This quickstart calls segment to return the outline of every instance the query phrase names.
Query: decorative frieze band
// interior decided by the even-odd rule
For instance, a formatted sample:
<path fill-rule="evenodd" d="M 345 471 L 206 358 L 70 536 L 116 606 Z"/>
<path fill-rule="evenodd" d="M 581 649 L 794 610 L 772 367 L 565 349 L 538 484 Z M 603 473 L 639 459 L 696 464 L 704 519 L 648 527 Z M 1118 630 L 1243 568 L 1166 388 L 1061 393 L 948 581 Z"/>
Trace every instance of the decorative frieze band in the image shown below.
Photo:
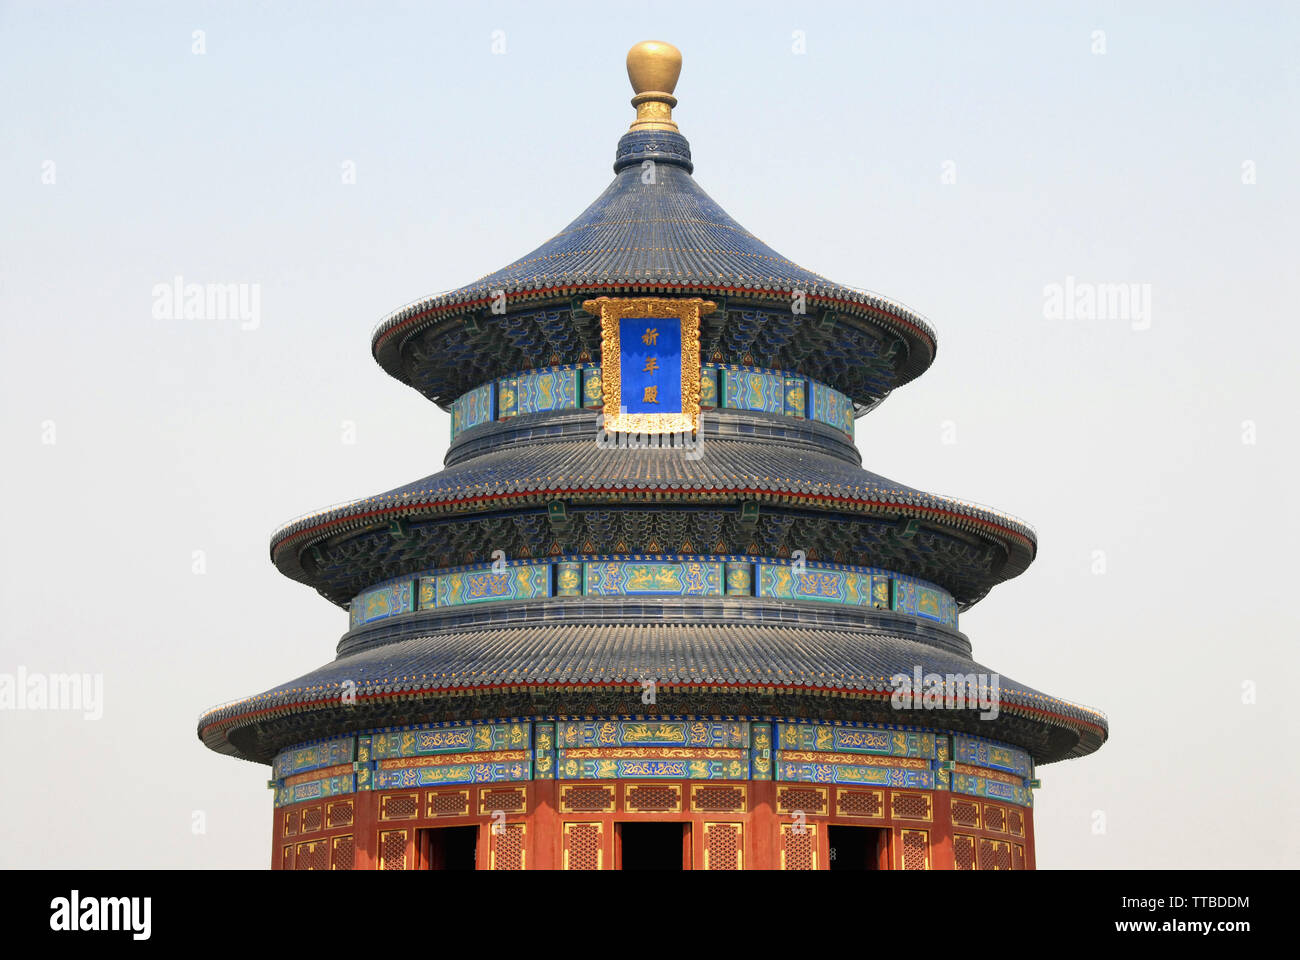
<path fill-rule="evenodd" d="M 1024 750 L 981 738 L 903 727 L 811 721 L 687 717 L 559 718 L 440 724 L 377 731 L 301 745 L 278 754 L 272 767 L 276 807 L 360 791 L 547 780 L 772 780 L 787 783 L 860 785 L 945 791 L 1031 807 L 1032 762 Z"/>
<path fill-rule="evenodd" d="M 701 365 L 700 406 L 705 409 L 716 408 L 768 412 L 817 421 L 835 427 L 851 439 L 854 434 L 854 407 L 851 398 L 820 382 L 796 374 L 750 367 L 709 363 Z M 500 378 L 469 391 L 451 404 L 453 439 L 464 431 L 481 424 L 525 414 L 603 407 L 602 366 L 591 364 L 557 366 Z"/>
<path fill-rule="evenodd" d="M 540 561 L 514 561 L 490 567 L 461 568 L 411 576 L 379 585 L 359 594 L 349 606 L 351 628 L 413 612 L 503 600 L 528 600 L 554 597 L 667 596 L 691 597 L 754 596 L 777 600 L 808 601 L 891 610 L 956 629 L 957 607 L 954 597 L 935 585 L 882 570 L 838 565 L 817 565 L 785 560 L 720 557 L 634 557 L 618 558 L 559 558 Z"/>

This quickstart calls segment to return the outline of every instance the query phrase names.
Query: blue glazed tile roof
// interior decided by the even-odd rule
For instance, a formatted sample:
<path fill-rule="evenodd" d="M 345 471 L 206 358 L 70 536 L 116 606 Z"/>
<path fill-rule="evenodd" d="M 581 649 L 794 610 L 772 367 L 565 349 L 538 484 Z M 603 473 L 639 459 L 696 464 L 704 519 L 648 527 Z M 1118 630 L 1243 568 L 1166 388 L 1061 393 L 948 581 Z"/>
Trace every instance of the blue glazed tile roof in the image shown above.
<path fill-rule="evenodd" d="M 373 646 L 345 656 L 255 697 L 217 708 L 200 718 L 199 733 L 218 750 L 234 728 L 247 723 L 270 724 L 266 711 L 300 716 L 289 736 L 302 738 L 301 714 L 320 713 L 326 735 L 331 721 L 338 724 L 338 694 L 345 682 L 354 682 L 359 704 L 370 697 L 418 699 L 462 690 L 547 685 L 638 685 L 648 677 L 664 686 L 680 684 L 725 688 L 743 685 L 758 697 L 765 690 L 843 697 L 888 689 L 889 678 L 900 673 L 911 676 L 918 665 L 923 673 L 992 675 L 993 671 L 958 653 L 906 638 L 858 630 L 727 624 L 646 624 L 572 624 L 472 630 L 423 636 Z M 1001 718 L 979 722 L 979 734 L 1028 748 L 1040 763 L 1093 752 L 1105 740 L 1107 721 L 1103 714 L 1000 677 Z M 1077 735 L 1046 749 L 1038 727 L 1066 728 Z M 943 728 L 953 714 L 930 712 L 927 722 Z"/>
<path fill-rule="evenodd" d="M 913 346 L 904 380 L 917 376 L 934 358 L 935 331 L 921 315 L 894 300 L 827 279 L 778 253 L 731 218 L 693 179 L 686 140 L 677 134 L 627 134 L 621 142 L 614 180 L 588 208 L 558 234 L 513 263 L 463 287 L 408 304 L 381 320 L 372 336 L 375 355 L 391 374 L 404 380 L 399 353 L 389 336 L 400 329 L 405 337 L 418 328 L 411 323 L 430 314 L 490 300 L 498 290 L 505 292 L 507 304 L 538 291 L 559 290 L 587 295 L 661 291 L 679 294 L 745 294 L 789 307 L 792 291 L 804 291 L 814 314 L 819 301 L 884 322 Z M 655 160 L 653 183 L 644 182 L 642 160 Z"/>
<path fill-rule="evenodd" d="M 702 459 L 690 459 L 682 449 L 647 451 L 597 448 L 593 435 L 585 440 L 566 439 L 486 452 L 433 475 L 381 494 L 304 516 L 281 527 L 271 538 L 271 557 L 286 575 L 311 583 L 298 565 L 297 551 L 311 541 L 376 522 L 379 515 L 414 515 L 468 500 L 539 495 L 561 490 L 564 498 L 615 494 L 621 496 L 696 496 L 717 495 L 743 498 L 773 496 L 833 498 L 845 510 L 851 501 L 867 501 L 879 505 L 871 509 L 921 514 L 941 526 L 977 532 L 1000 543 L 1008 550 L 1009 561 L 998 573 L 998 581 L 1021 573 L 1033 558 L 1036 542 L 1032 528 L 1015 518 L 972 504 L 915 490 L 863 469 L 839 457 L 781 444 L 720 439 L 706 443 Z M 488 505 L 466 510 L 498 508 Z"/>
<path fill-rule="evenodd" d="M 694 180 L 689 144 L 676 132 L 627 133 L 618 145 L 614 181 L 577 219 L 529 254 L 471 284 L 409 304 L 380 321 L 371 348 L 384 369 L 438 402 L 451 401 L 444 369 L 500 364 L 503 348 L 514 351 L 506 368 L 485 371 L 464 390 L 514 370 L 597 359 L 600 326 L 581 306 L 585 296 L 642 294 L 726 298 L 718 317 L 734 319 L 738 332 L 779 328 L 750 360 L 730 327 L 718 327 L 713 359 L 762 365 L 762 356 L 795 359 L 768 365 L 802 372 L 801 356 L 814 353 L 855 389 L 844 392 L 865 408 L 928 368 L 935 354 L 934 332 L 922 316 L 893 300 L 829 280 L 780 255 L 727 215 Z M 623 690 L 655 677 L 691 712 L 754 713 L 891 723 L 889 700 L 879 695 L 895 673 L 990 673 L 961 651 L 919 642 L 895 624 L 823 627 L 717 622 L 703 617 L 689 623 L 537 623 L 524 627 L 435 627 L 413 618 L 403 636 L 353 646 L 337 660 L 265 693 L 211 710 L 200 719 L 199 736 L 215 750 L 265 762 L 286 746 L 369 726 L 533 712 L 570 713 L 628 702 Z M 711 506 L 756 498 L 827 514 L 868 512 L 961 531 L 961 540 L 1005 547 L 1006 559 L 990 574 L 998 580 L 1019 574 L 1033 557 L 1037 541 L 1030 527 L 997 511 L 902 486 L 858 467 L 856 459 L 771 437 L 719 438 L 701 460 L 679 451 L 601 450 L 593 438 L 539 435 L 522 444 L 484 445 L 439 473 L 388 492 L 306 515 L 273 535 L 271 556 L 286 575 L 311 583 L 328 538 L 405 537 L 406 517 L 521 512 L 555 497 L 583 504 L 693 498 Z M 1091 753 L 1106 740 L 1105 715 L 1003 679 L 1002 717 L 984 724 L 952 711 L 907 720 L 984 735 L 1024 747 L 1041 763 Z M 806 295 L 812 326 L 788 309 L 795 292 Z M 357 683 L 357 706 L 342 705 L 338 695 L 348 681 Z M 870 369 L 875 380 L 854 380 L 840 363 Z M 507 311 L 489 320 L 488 303 L 504 293 Z M 915 523 L 885 533 L 903 539 L 915 535 Z M 475 441 L 501 427 L 480 425 Z M 803 353 L 784 350 L 796 338 Z"/>

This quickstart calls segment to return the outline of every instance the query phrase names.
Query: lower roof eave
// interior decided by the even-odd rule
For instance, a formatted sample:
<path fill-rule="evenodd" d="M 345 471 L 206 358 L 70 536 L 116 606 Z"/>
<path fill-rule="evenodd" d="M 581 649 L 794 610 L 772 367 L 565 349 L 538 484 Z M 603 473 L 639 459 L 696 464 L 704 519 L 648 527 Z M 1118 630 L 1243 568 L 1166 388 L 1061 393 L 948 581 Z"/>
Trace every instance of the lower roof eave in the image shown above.
<path fill-rule="evenodd" d="M 255 762 L 270 763 L 278 750 L 255 749 L 250 752 L 231 741 L 230 733 L 257 728 L 264 730 L 286 723 L 289 718 L 310 715 L 321 732 L 310 737 L 293 735 L 279 749 L 322 736 L 344 734 L 387 726 L 369 719 L 379 714 L 369 708 L 398 701 L 415 705 L 429 705 L 434 701 L 472 697 L 486 699 L 503 694 L 551 695 L 623 690 L 638 693 L 643 689 L 638 680 L 578 682 L 516 682 L 452 685 L 413 690 L 388 690 L 356 694 L 356 704 L 342 707 L 338 695 L 321 696 L 225 715 L 210 715 L 200 720 L 198 735 L 205 745 L 216 752 Z M 1081 757 L 1096 751 L 1108 740 L 1108 723 L 1103 715 L 1091 720 L 1027 703 L 1007 702 L 1000 706 L 1004 713 L 1037 726 L 1058 728 L 1076 736 L 1073 745 L 1047 756 L 997 729 L 974 731 L 969 726 L 940 722 L 954 713 L 908 711 L 904 725 L 969 732 L 1029 749 L 1038 765 Z M 663 694 L 677 692 L 834 698 L 845 700 L 888 701 L 893 691 L 886 686 L 864 687 L 819 685 L 803 682 L 738 682 L 664 683 L 656 688 Z M 802 719 L 821 719 L 805 710 L 790 713 L 755 711 L 754 719 L 787 717 Z M 573 711 L 542 712 L 538 715 L 588 715 L 590 711 L 577 706 Z M 733 717 L 734 710 L 710 711 Z M 300 730 L 308 725 L 292 724 Z"/>

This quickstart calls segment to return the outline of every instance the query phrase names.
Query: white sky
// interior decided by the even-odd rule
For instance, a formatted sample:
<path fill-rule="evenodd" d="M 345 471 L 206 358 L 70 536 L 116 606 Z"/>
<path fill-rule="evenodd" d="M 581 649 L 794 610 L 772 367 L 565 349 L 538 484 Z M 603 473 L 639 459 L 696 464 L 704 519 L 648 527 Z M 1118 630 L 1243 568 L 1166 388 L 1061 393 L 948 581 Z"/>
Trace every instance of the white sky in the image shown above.
<path fill-rule="evenodd" d="M 521 256 L 573 219 L 608 184 L 616 141 L 633 117 L 622 58 L 642 38 L 673 41 L 685 55 L 676 116 L 693 147 L 698 182 L 744 226 L 802 266 L 901 300 L 929 317 L 939 333 L 937 363 L 858 425 L 865 467 L 910 485 L 994 505 L 1036 524 L 1039 559 L 962 619 L 980 661 L 1036 688 L 1106 710 L 1112 740 L 1091 758 L 1043 767 L 1035 814 L 1040 867 L 1296 866 L 1297 711 L 1283 709 L 1296 668 L 1296 448 L 1298 84 L 1295 5 L 1108 4 L 984 6 L 792 3 L 557 5 L 311 4 L 0 5 L 0 380 L 3 432 L 0 671 L 103 673 L 104 718 L 53 712 L 0 712 L 0 751 L 9 773 L 0 803 L 0 866 L 268 866 L 271 813 L 267 768 L 211 754 L 194 737 L 197 714 L 215 702 L 253 694 L 329 660 L 347 615 L 270 566 L 268 533 L 288 517 L 434 473 L 448 443 L 448 417 L 372 363 L 370 328 L 394 306 L 470 281 Z M 188 282 L 260 284 L 261 321 L 153 319 L 152 288 L 179 275 Z M 1055 320 L 1044 317 L 1044 286 L 1076 283 L 1150 285 L 1150 329 L 1123 318 Z M 491 54 L 492 30 L 505 31 L 506 54 Z M 193 30 L 205 30 L 206 54 L 191 54 Z M 206 574 L 192 573 L 192 551 L 205 551 Z M 341 184 L 343 162 L 355 162 L 357 183 Z M 793 31 L 805 31 L 806 54 L 791 52 Z"/>

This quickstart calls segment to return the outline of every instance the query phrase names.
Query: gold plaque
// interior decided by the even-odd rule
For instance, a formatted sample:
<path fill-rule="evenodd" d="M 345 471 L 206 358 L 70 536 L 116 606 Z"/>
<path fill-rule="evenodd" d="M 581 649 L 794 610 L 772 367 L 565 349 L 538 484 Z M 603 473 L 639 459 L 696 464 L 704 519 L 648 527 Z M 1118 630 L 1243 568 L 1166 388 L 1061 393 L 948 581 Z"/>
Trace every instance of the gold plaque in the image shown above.
<path fill-rule="evenodd" d="M 699 427 L 701 371 L 699 333 L 700 317 L 714 312 L 715 303 L 697 298 L 599 298 L 583 302 L 584 310 L 601 317 L 604 429 L 607 433 L 672 434 L 694 433 Z"/>

